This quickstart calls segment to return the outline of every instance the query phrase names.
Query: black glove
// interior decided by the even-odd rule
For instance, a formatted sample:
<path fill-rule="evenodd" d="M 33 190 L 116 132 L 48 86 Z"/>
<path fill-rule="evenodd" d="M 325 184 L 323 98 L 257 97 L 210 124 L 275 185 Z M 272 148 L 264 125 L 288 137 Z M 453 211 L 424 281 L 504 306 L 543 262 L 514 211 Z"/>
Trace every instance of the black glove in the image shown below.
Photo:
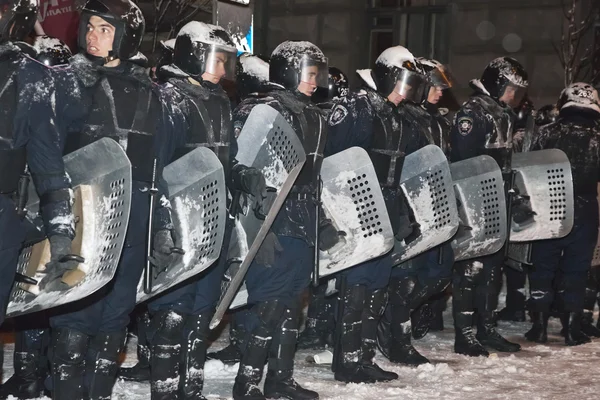
<path fill-rule="evenodd" d="M 326 251 L 334 247 L 340 241 L 340 237 L 344 236 L 342 232 L 338 231 L 329 219 L 325 219 L 320 222 L 319 229 L 319 249 L 322 251 Z"/>
<path fill-rule="evenodd" d="M 400 241 L 404 241 L 406 245 L 407 245 L 413 241 L 421 235 L 420 226 L 418 223 L 411 223 L 408 215 L 400 215 L 399 220 L 399 228 L 395 235 L 396 240 Z"/>
<path fill-rule="evenodd" d="M 181 257 L 181 254 L 174 252 L 175 246 L 171 231 L 167 229 L 163 229 L 158 231 L 155 235 L 153 241 L 153 252 L 150 258 L 151 263 L 156 267 L 160 269 L 166 268 L 170 265 L 176 264 Z"/>
<path fill-rule="evenodd" d="M 255 257 L 255 261 L 261 265 L 272 266 L 275 264 L 275 254 L 284 250 L 280 243 L 277 237 L 274 233 L 270 232 L 266 236 Z"/>
<path fill-rule="evenodd" d="M 252 167 L 247 167 L 240 170 L 239 177 L 240 185 L 243 191 L 255 197 L 258 210 L 262 213 L 264 213 L 263 204 L 267 196 L 267 187 L 265 179 L 261 171 Z"/>
<path fill-rule="evenodd" d="M 62 235 L 54 235 L 49 238 L 51 258 L 49 263 L 46 264 L 46 271 L 45 275 L 38 285 L 41 290 L 47 289 L 51 286 L 59 289 L 62 287 L 61 282 L 58 282 L 65 272 L 76 269 L 80 261 L 74 260 L 65 261 L 61 262 L 61 259 L 71 253 L 72 239 Z"/>

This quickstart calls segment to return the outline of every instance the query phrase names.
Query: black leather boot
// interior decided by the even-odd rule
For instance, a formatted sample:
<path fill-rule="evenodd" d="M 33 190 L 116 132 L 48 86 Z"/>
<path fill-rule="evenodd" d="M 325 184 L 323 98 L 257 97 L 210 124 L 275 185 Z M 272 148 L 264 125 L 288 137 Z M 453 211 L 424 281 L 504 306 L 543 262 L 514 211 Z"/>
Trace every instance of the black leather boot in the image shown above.
<path fill-rule="evenodd" d="M 87 400 L 84 380 L 86 365 L 86 355 L 89 347 L 90 337 L 78 331 L 67 328 L 53 329 L 51 336 L 51 366 L 53 387 L 52 400 Z"/>
<path fill-rule="evenodd" d="M 47 359 L 45 354 L 49 339 L 49 330 L 45 329 L 20 331 L 15 334 L 14 369 L 14 374 L 4 384 L 0 385 L 0 398 L 4 399 L 11 395 L 19 399 L 32 399 L 42 397 L 44 390 L 44 381 L 48 372 Z M 27 340 L 27 336 L 35 338 L 35 340 Z M 35 343 L 36 347 L 31 347 L 31 343 Z"/>
<path fill-rule="evenodd" d="M 490 312 L 478 313 L 478 326 L 476 338 L 482 345 L 493 349 L 500 352 L 516 352 L 520 351 L 521 347 L 519 344 L 508 341 L 498 333 L 494 325 L 494 315 Z"/>
<path fill-rule="evenodd" d="M 586 334 L 582 332 L 581 328 L 582 312 L 571 312 L 565 314 L 568 315 L 568 328 L 566 331 L 565 339 L 565 343 L 569 346 L 575 346 L 591 342 L 591 339 Z"/>
<path fill-rule="evenodd" d="M 311 400 L 320 398 L 318 393 L 301 387 L 293 378 L 294 364 L 294 356 L 296 348 L 296 343 L 298 335 L 299 315 L 297 308 L 287 309 L 284 312 L 282 321 L 276 329 L 269 353 L 269 360 L 267 376 L 265 380 L 264 391 L 265 397 L 277 399 L 282 398 L 296 400 Z"/>
<path fill-rule="evenodd" d="M 181 377 L 179 387 L 180 395 L 179 400 L 195 400 L 204 399 L 202 394 L 204 379 L 204 367 L 206 359 L 206 353 L 208 346 L 208 338 L 210 330 L 209 325 L 214 311 L 211 311 L 189 317 L 184 328 L 184 335 L 186 339 L 183 348 L 182 366 Z"/>
<path fill-rule="evenodd" d="M 379 382 L 383 382 L 398 379 L 398 375 L 394 372 L 386 371 L 379 367 L 374 361 L 377 343 L 377 331 L 378 325 L 388 303 L 388 287 L 382 289 L 367 291 L 365 303 L 362 316 L 362 357 L 361 361 L 363 370 L 368 371 L 370 376 Z"/>
<path fill-rule="evenodd" d="M 486 357 L 490 356 L 488 352 L 477 339 L 473 331 L 473 292 L 472 288 L 468 286 L 460 287 L 456 284 L 453 288 L 453 315 L 455 331 L 455 340 L 454 349 L 455 353 L 461 354 L 472 357 L 482 356 Z"/>
<path fill-rule="evenodd" d="M 299 336 L 297 349 L 311 349 L 320 350 L 332 344 L 332 334 L 335 324 L 333 313 L 333 305 L 332 300 L 325 297 L 326 283 L 316 288 L 311 287 L 310 292 L 310 296 L 305 328 Z"/>
<path fill-rule="evenodd" d="M 88 392 L 89 400 L 110 400 L 118 369 L 118 360 L 120 353 L 124 346 L 126 337 L 126 331 L 118 331 L 120 332 L 101 333 L 95 336 L 91 339 L 86 362 L 86 382 L 88 385 Z"/>
<path fill-rule="evenodd" d="M 230 322 L 229 343 L 226 347 L 220 350 L 213 352 L 207 353 L 207 359 L 216 359 L 228 365 L 232 365 L 240 362 L 242 354 L 241 350 L 244 342 L 246 334 L 242 319 L 242 315 L 248 313 L 249 311 L 244 309 L 239 311 L 235 310 Z"/>
<path fill-rule="evenodd" d="M 137 346 L 137 354 L 138 362 L 133 367 L 119 368 L 118 377 L 124 380 L 131 381 L 144 382 L 150 380 L 150 349 L 147 338 L 148 330 L 150 322 L 150 316 L 147 311 L 137 316 L 137 337 L 138 341 Z"/>
<path fill-rule="evenodd" d="M 530 313 L 533 324 L 531 328 L 525 335 L 526 339 L 533 342 L 540 343 L 547 343 L 547 329 L 548 325 L 549 313 L 545 313 L 537 311 L 533 311 Z"/>
<path fill-rule="evenodd" d="M 412 330 L 410 318 L 411 308 L 411 304 L 417 304 L 416 298 L 421 298 L 420 293 L 426 293 L 426 290 L 420 286 L 416 278 L 410 277 L 399 279 L 392 279 L 390 282 L 390 304 L 392 312 L 391 328 L 392 338 L 390 345 L 389 356 L 390 361 L 396 363 L 413 366 L 429 363 L 429 360 L 423 356 L 413 347 L 411 342 Z"/>
<path fill-rule="evenodd" d="M 181 351 L 183 335 L 183 329 L 187 316 L 176 312 L 167 310 L 156 313 L 151 320 L 149 328 L 148 344 L 151 350 L 150 365 L 150 374 L 151 400 L 178 400 L 178 386 L 172 383 L 180 379 L 180 371 Z"/>
<path fill-rule="evenodd" d="M 256 304 L 250 311 L 256 313 L 259 320 L 258 326 L 249 334 L 238 372 L 233 388 L 233 400 L 266 400 L 259 387 L 263 372 L 264 365 L 267 358 L 271 343 L 273 334 L 281 320 L 284 309 L 283 305 L 277 300 L 273 300 Z"/>

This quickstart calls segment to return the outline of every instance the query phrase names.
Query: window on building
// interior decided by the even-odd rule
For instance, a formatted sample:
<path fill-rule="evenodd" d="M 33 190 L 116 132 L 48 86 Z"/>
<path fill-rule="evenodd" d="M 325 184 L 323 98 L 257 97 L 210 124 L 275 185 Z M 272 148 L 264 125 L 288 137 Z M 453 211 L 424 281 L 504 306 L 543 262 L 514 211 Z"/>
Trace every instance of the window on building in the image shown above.
<path fill-rule="evenodd" d="M 385 0 L 374 0 L 380 7 L 371 7 L 371 42 L 370 61 L 372 65 L 380 52 L 386 48 L 395 45 L 401 45 L 406 47 L 416 56 L 434 58 L 442 62 L 448 62 L 448 50 L 449 42 L 448 38 L 449 28 L 448 23 L 450 18 L 447 12 L 447 8 L 443 6 L 401 6 L 393 10 L 387 9 L 383 6 Z M 416 2 L 421 4 L 429 0 L 417 0 Z M 407 3 L 408 1 L 397 0 L 398 3 Z M 415 4 L 415 0 L 410 3 Z"/>

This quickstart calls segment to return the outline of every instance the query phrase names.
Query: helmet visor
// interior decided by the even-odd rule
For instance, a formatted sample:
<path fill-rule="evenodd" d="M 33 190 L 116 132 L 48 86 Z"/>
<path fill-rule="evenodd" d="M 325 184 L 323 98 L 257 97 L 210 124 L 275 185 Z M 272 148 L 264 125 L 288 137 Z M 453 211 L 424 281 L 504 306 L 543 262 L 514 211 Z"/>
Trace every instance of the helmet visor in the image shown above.
<path fill-rule="evenodd" d="M 237 50 L 232 47 L 227 47 L 215 44 L 211 44 L 205 54 L 206 60 L 204 73 L 209 74 L 215 77 L 219 80 L 224 79 L 231 81 L 235 81 L 235 76 L 237 57 Z"/>
<path fill-rule="evenodd" d="M 448 89 L 453 87 L 455 80 L 450 71 L 448 67 L 445 66 L 441 68 L 434 68 L 429 74 L 429 79 L 432 86 L 439 87 L 443 89 Z"/>
<path fill-rule="evenodd" d="M 406 100 L 417 103 L 420 103 L 423 99 L 424 93 L 427 87 L 428 87 L 426 78 L 422 75 L 405 69 L 402 69 L 393 91 L 400 95 Z"/>
<path fill-rule="evenodd" d="M 527 93 L 527 88 L 509 83 L 506 87 L 504 91 L 504 95 L 502 96 L 506 101 L 504 102 L 512 108 L 517 108 L 522 102 Z"/>
<path fill-rule="evenodd" d="M 327 58 L 324 58 L 320 60 L 316 60 L 305 54 L 300 61 L 300 81 L 311 86 L 316 90 L 317 86 L 328 90 L 329 84 L 329 74 Z"/>

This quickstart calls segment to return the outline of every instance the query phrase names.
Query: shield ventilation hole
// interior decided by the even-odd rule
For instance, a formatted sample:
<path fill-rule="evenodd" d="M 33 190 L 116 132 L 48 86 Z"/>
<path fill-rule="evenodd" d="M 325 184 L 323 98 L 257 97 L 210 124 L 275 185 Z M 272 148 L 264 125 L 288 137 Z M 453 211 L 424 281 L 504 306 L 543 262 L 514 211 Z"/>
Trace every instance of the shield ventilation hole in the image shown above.
<path fill-rule="evenodd" d="M 434 215 L 434 223 L 433 228 L 437 230 L 441 229 L 446 226 L 451 222 L 451 215 L 448 194 L 446 190 L 443 171 L 439 168 L 438 170 L 428 171 L 426 179 L 430 189 L 430 197 L 431 205 Z"/>
<path fill-rule="evenodd" d="M 219 206 L 222 200 L 217 181 L 215 180 L 200 188 L 201 192 L 200 197 L 202 201 L 202 218 L 203 222 L 201 227 L 202 231 L 202 236 L 198 259 L 202 260 L 208 257 L 215 257 L 215 248 L 217 240 L 219 223 Z"/>
<path fill-rule="evenodd" d="M 352 199 L 360 221 L 361 223 L 361 230 L 364 238 L 367 238 L 377 234 L 383 232 L 382 224 L 378 210 L 378 209 L 375 203 L 375 198 L 370 187 L 369 186 L 370 182 L 365 173 L 347 181 L 350 189 Z"/>
<path fill-rule="evenodd" d="M 290 139 L 284 130 L 280 128 L 276 128 L 271 132 L 273 133 L 268 140 L 268 144 L 270 151 L 274 153 L 276 157 L 280 159 L 288 173 L 297 165 L 299 164 L 300 160 L 299 156 Z"/>
<path fill-rule="evenodd" d="M 563 168 L 547 169 L 547 175 L 550 200 L 550 221 L 561 221 L 567 219 L 567 196 L 565 182 L 565 177 Z"/>
<path fill-rule="evenodd" d="M 496 178 L 492 178 L 488 179 L 485 179 L 480 182 L 479 196 L 482 200 L 483 204 L 483 210 L 485 222 L 484 229 L 484 233 L 486 237 L 493 237 L 499 234 L 502 223 L 500 215 L 500 200 L 504 201 L 503 194 L 503 190 Z"/>

